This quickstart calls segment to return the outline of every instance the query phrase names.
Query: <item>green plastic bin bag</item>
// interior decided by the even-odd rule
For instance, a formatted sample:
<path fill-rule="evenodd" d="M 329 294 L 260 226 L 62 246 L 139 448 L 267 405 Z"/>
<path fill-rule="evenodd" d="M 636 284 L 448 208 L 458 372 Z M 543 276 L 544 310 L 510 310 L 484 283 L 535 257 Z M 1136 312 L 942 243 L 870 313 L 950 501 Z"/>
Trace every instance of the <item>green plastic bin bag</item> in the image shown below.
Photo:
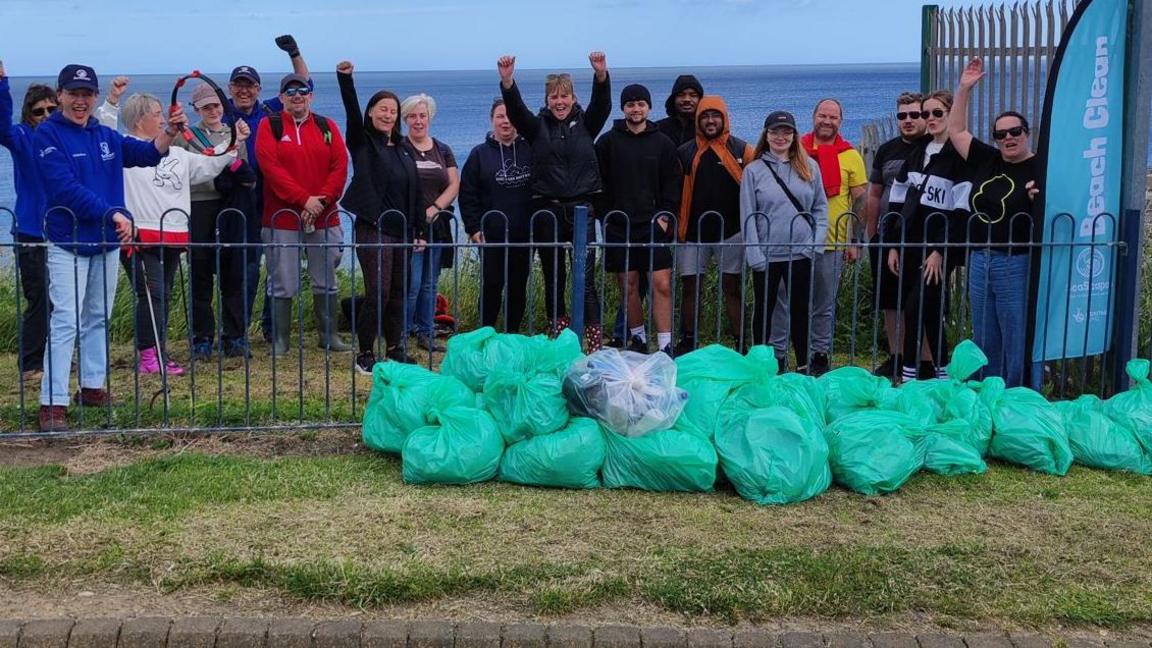
<path fill-rule="evenodd" d="M 470 407 L 461 406 L 444 409 L 433 407 L 428 414 L 430 424 L 409 433 L 402 450 L 402 472 L 404 481 L 409 484 L 466 484 L 486 481 L 496 477 L 505 445 L 493 419 L 486 411 Z"/>
<path fill-rule="evenodd" d="M 923 466 L 923 456 L 906 434 L 907 429 L 900 427 L 900 422 L 910 426 L 916 425 L 912 418 L 895 419 L 898 413 L 885 411 L 859 411 L 841 416 L 831 423 L 825 431 L 830 451 L 830 465 L 834 481 L 847 489 L 866 495 L 895 492 Z"/>
<path fill-rule="evenodd" d="M 786 407 L 774 407 L 726 413 L 716 433 L 715 442 L 721 468 L 742 498 L 764 505 L 794 503 L 810 499 L 827 490 L 832 478 L 829 462 L 829 449 L 820 427 L 804 420 Z"/>
<path fill-rule="evenodd" d="M 1150 362 L 1146 359 L 1136 359 L 1128 362 L 1126 372 L 1134 383 L 1131 388 L 1112 397 L 1104 405 L 1104 412 L 1108 417 L 1132 431 L 1140 442 L 1146 452 L 1152 452 L 1152 382 L 1149 378 L 1150 370 Z"/>
<path fill-rule="evenodd" d="M 819 381 L 813 377 L 796 373 L 787 373 L 739 387 L 731 395 L 727 405 L 733 408 L 752 409 L 780 406 L 790 410 L 806 422 L 816 426 L 818 430 L 823 430 L 827 423 L 824 404 L 825 396 Z"/>
<path fill-rule="evenodd" d="M 525 374 L 511 371 L 497 370 L 487 376 L 483 393 L 484 408 L 492 415 L 507 444 L 511 445 L 530 437 L 555 432 L 568 424 L 569 414 L 567 402 L 562 392 L 562 380 L 553 374 Z"/>
<path fill-rule="evenodd" d="M 432 407 L 475 406 L 475 395 L 462 383 L 454 378 L 436 374 L 421 366 L 396 362 L 380 362 L 373 367 L 373 387 L 364 413 L 362 435 L 365 445 L 376 451 L 399 454 L 409 433 L 428 424 L 427 414 Z"/>
<path fill-rule="evenodd" d="M 456 377 L 475 392 L 482 392 L 488 375 L 498 368 L 503 371 L 525 373 L 535 373 L 532 365 L 534 352 L 539 343 L 532 338 L 517 334 L 500 334 L 490 327 L 484 327 L 471 332 L 455 335 L 448 339 L 446 354 L 440 368 L 442 374 Z"/>
<path fill-rule="evenodd" d="M 577 489 L 590 489 L 599 488 L 601 484 L 599 474 L 604 463 L 606 450 L 604 435 L 597 421 L 587 418 L 573 418 L 567 427 L 558 431 L 524 440 L 507 447 L 500 464 L 498 480 L 507 482 L 535 486 Z"/>
<path fill-rule="evenodd" d="M 886 378 L 876 376 L 864 368 L 847 366 L 834 369 L 816 379 L 823 391 L 826 420 L 831 423 L 842 417 L 855 412 L 877 409 L 893 388 Z"/>
<path fill-rule="evenodd" d="M 1069 441 L 1075 463 L 1099 469 L 1130 472 L 1145 475 L 1152 475 L 1152 449 L 1144 446 L 1133 430 L 1105 415 L 1105 403 L 1093 395 L 1083 395 L 1073 401 L 1058 402 L 1053 405 L 1061 415 L 1069 435 Z"/>
<path fill-rule="evenodd" d="M 949 421 L 924 427 L 921 431 L 908 435 L 923 456 L 924 463 L 923 467 L 926 471 L 945 476 L 955 476 L 969 474 L 984 474 L 987 470 L 987 465 L 980 452 L 973 444 L 975 435 L 969 422 L 961 419 L 954 419 Z"/>
<path fill-rule="evenodd" d="M 720 412 L 732 392 L 743 385 L 766 380 L 776 374 L 777 366 L 774 355 L 764 346 L 752 347 L 746 357 L 729 347 L 713 344 L 676 358 L 677 374 L 677 386 L 685 390 L 689 395 L 676 426 L 682 430 L 709 437 L 713 436 Z"/>
<path fill-rule="evenodd" d="M 1041 394 L 1024 387 L 1006 389 L 992 409 L 994 431 L 990 447 L 989 455 L 997 459 L 1027 467 L 1039 472 L 1057 475 L 1066 475 L 1072 463 L 1073 457 L 1065 425 L 1059 412 Z"/>
<path fill-rule="evenodd" d="M 559 378 L 563 378 L 569 367 L 577 360 L 583 357 L 580 338 L 572 329 L 566 328 L 554 339 L 549 339 L 543 335 L 538 335 L 531 338 L 535 342 L 529 367 L 532 371 L 554 375 Z"/>
<path fill-rule="evenodd" d="M 603 429 L 606 446 L 605 458 L 602 473 L 603 485 L 607 488 L 633 488 L 658 492 L 710 492 L 715 485 L 718 460 L 715 447 L 708 437 L 678 429 L 674 428 L 651 432 L 639 437 L 628 437 Z"/>

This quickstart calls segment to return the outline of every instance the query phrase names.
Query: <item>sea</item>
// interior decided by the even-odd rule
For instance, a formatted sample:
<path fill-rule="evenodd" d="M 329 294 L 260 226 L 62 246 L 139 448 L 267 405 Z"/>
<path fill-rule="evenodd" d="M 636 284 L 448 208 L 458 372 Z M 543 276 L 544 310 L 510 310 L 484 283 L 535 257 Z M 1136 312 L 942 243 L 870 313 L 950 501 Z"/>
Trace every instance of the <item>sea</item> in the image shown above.
<path fill-rule="evenodd" d="M 613 119 L 620 118 L 619 91 L 628 84 L 640 83 L 649 88 L 653 98 L 652 120 L 665 117 L 664 103 L 678 74 L 695 74 L 708 94 L 722 95 L 729 108 L 733 133 L 754 143 L 766 114 L 778 109 L 793 112 L 802 131 L 808 129 L 813 108 L 823 98 L 834 97 L 844 105 L 843 136 L 857 143 L 863 126 L 893 113 L 895 96 L 919 85 L 919 65 L 907 64 L 757 66 L 679 68 L 611 68 Z M 429 132 L 450 146 L 462 165 L 472 147 L 482 143 L 490 127 L 489 112 L 493 99 L 499 96 L 499 81 L 496 69 L 455 71 L 356 72 L 355 78 L 362 105 L 377 89 L 389 89 L 401 97 L 423 92 L 434 98 L 438 108 Z M 312 111 L 331 117 L 343 127 L 345 119 L 335 73 L 313 72 L 315 90 Z M 148 92 L 168 103 L 178 74 L 132 75 L 128 92 Z M 517 70 L 517 81 L 530 108 L 544 105 L 544 77 L 555 70 Z M 0 207 L 13 208 L 15 199 L 11 161 L 8 151 L 0 147 Z M 18 110 L 28 84 L 34 83 L 54 84 L 55 78 L 47 77 L 11 77 L 11 90 Z M 585 102 L 590 98 L 592 71 L 587 68 L 572 71 L 578 99 Z M 264 99 L 274 97 L 278 80 L 284 72 L 262 72 Z M 206 73 L 223 88 L 229 73 Z M 178 96 L 185 102 L 190 101 L 191 83 Z M 0 222 L 0 237 L 9 236 L 9 224 Z M 104 85 L 111 81 L 111 74 L 103 74 Z"/>

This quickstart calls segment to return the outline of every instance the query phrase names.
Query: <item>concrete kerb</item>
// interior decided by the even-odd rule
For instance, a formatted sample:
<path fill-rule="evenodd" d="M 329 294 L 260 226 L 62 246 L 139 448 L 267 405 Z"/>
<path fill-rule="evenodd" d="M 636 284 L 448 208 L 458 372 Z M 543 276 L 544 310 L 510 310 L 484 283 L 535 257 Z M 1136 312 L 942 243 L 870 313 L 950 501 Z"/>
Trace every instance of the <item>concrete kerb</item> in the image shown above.
<path fill-rule="evenodd" d="M 744 628 L 733 631 L 701 628 L 687 629 L 668 627 L 553 625 L 522 623 L 503 625 L 498 623 L 382 620 L 364 622 L 354 619 L 320 621 L 298 618 L 280 619 L 191 617 L 183 618 L 86 619 L 0 620 L 0 648 L 1054 648 L 1152 648 L 1150 641 L 1078 636 L 1052 639 L 1034 634 L 979 633 L 971 635 L 837 632 L 788 632 L 778 635 L 768 631 Z"/>

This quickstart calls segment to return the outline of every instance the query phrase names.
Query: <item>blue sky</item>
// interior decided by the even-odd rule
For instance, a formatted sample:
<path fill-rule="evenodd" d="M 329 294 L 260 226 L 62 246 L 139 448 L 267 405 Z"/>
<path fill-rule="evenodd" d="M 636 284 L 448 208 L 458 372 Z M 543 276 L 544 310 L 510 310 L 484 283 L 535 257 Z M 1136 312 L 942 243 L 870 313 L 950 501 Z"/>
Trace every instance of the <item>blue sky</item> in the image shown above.
<path fill-rule="evenodd" d="M 313 69 L 328 71 L 342 58 L 351 58 L 361 70 L 479 69 L 493 67 L 499 54 L 514 53 L 523 68 L 554 68 L 586 65 L 586 52 L 599 48 L 607 53 L 610 67 L 657 66 L 904 62 L 918 61 L 921 1 L 903 0 L 863 2 L 845 0 L 614 0 L 465 2 L 460 0 L 338 0 L 334 2 L 261 0 L 181 2 L 179 6 L 153 1 L 3 0 L 0 4 L 0 57 L 12 75 L 49 74 L 70 62 L 88 62 L 104 73 L 167 73 L 191 69 L 224 70 L 243 62 L 261 69 L 286 70 L 284 55 L 271 44 L 275 34 L 293 32 Z"/>

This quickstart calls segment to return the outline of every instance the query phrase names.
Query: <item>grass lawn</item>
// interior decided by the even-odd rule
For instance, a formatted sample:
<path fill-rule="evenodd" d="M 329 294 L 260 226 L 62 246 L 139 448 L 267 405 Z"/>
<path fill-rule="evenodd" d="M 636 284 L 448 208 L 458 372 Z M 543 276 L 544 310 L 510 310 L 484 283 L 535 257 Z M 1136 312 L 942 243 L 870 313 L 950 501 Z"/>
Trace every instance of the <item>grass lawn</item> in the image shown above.
<path fill-rule="evenodd" d="M 763 622 L 780 618 L 877 619 L 916 616 L 950 628 L 973 622 L 1001 622 L 1038 628 L 1062 626 L 1129 628 L 1152 622 L 1152 483 L 1146 478 L 1076 468 L 1062 479 L 995 464 L 986 476 L 944 478 L 920 474 L 895 496 L 866 498 L 835 489 L 810 502 L 785 508 L 757 507 L 725 491 L 707 495 L 654 494 L 630 491 L 556 491 L 492 483 L 466 487 L 412 487 L 402 484 L 398 459 L 364 453 L 306 457 L 219 456 L 184 452 L 78 474 L 58 465 L 0 468 L 0 584 L 13 588 L 50 589 L 58 583 L 116 583 L 168 592 L 272 590 L 288 598 L 347 609 L 426 604 L 461 597 L 481 598 L 524 616 L 602 615 L 604 609 L 645 607 L 698 623 Z"/>

